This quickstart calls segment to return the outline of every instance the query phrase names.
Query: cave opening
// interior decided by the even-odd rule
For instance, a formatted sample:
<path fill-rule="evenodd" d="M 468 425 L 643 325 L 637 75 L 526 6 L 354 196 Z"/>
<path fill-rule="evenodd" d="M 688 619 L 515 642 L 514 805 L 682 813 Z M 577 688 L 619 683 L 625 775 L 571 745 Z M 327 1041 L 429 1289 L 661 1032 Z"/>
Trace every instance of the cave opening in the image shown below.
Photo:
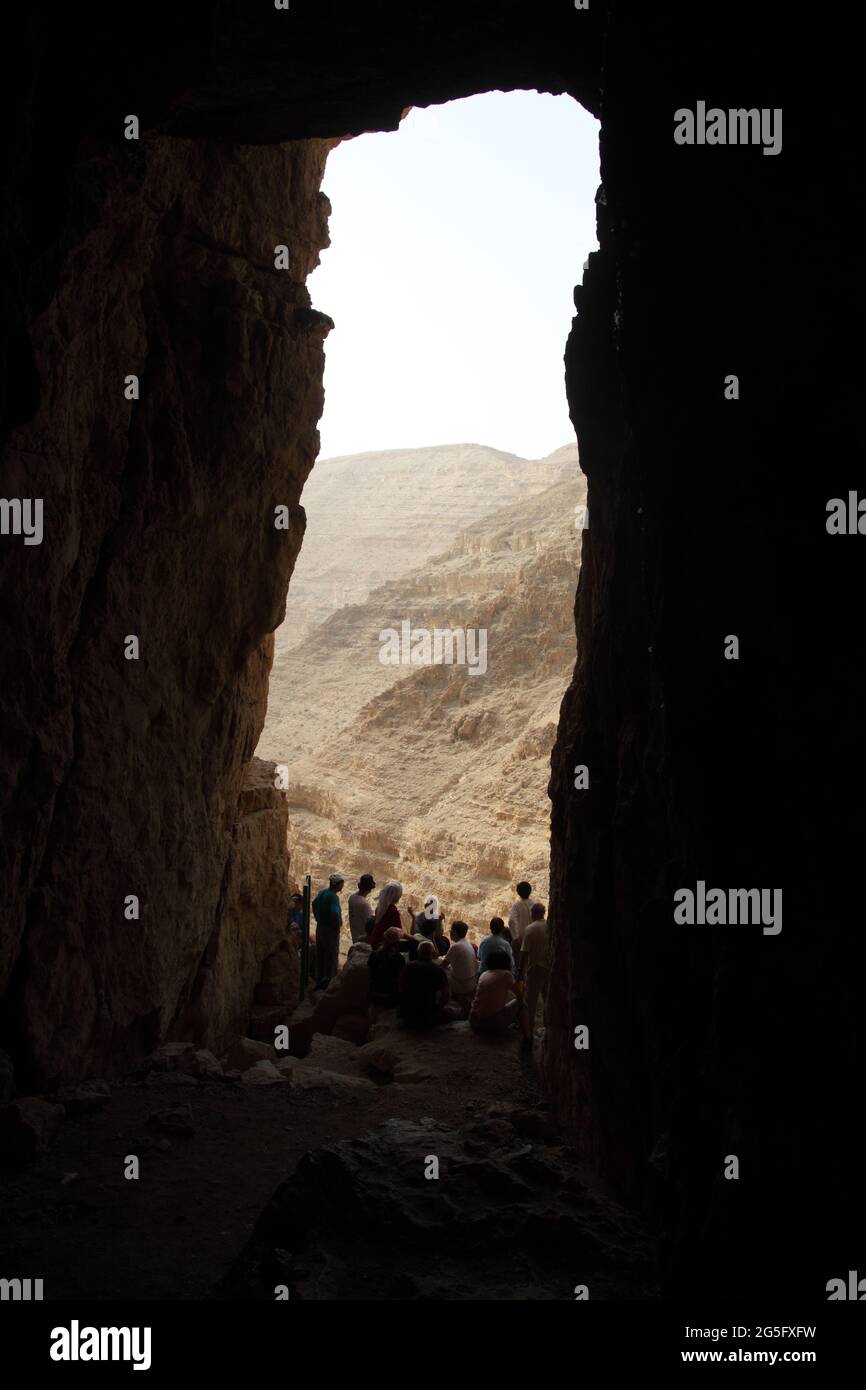
<path fill-rule="evenodd" d="M 522 91 L 489 93 L 404 114 L 398 132 L 358 136 L 330 152 L 322 186 L 331 204 L 329 248 L 307 283 L 315 306 L 336 323 L 326 339 L 321 453 L 301 495 L 303 540 L 289 587 L 285 619 L 276 633 L 266 716 L 256 755 L 283 768 L 287 786 L 290 862 L 295 887 L 309 870 L 316 890 L 339 867 L 352 891 L 362 872 L 404 884 L 403 907 L 416 914 L 433 892 L 447 921 L 466 919 L 476 945 L 494 915 L 508 915 L 516 881 L 531 880 L 535 897 L 547 901 L 549 888 L 547 786 L 559 707 L 575 666 L 573 603 L 588 507 L 565 391 L 563 353 L 573 314 L 572 288 L 596 244 L 594 195 L 598 184 L 598 122 L 570 97 Z M 542 609 L 547 623 L 543 643 L 533 637 Z M 352 940 L 344 922 L 341 960 Z"/>

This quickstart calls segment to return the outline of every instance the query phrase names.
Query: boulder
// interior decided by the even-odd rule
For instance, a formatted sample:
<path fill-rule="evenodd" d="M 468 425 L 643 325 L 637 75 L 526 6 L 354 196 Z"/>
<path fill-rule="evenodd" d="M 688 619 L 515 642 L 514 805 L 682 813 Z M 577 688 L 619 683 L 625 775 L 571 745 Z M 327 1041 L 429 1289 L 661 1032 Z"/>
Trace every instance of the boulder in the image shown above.
<path fill-rule="evenodd" d="M 468 1021 L 460 1020 L 423 1032 L 404 1029 L 394 1021 L 378 1022 L 371 1031 L 369 1041 L 357 1049 L 356 1057 L 366 1066 L 401 1083 L 422 1082 L 438 1078 L 459 1079 L 461 1073 L 470 1074 L 477 1063 L 470 1050 L 478 1046 L 478 1037 L 472 1033 Z"/>
<path fill-rule="evenodd" d="M 201 1080 L 214 1079 L 223 1079 L 223 1069 L 217 1058 L 209 1050 L 201 1049 L 194 1053 L 190 1066 L 190 1072 Z"/>
<path fill-rule="evenodd" d="M 313 1001 L 305 1001 L 297 1007 L 288 1020 L 289 1034 L 289 1050 L 292 1056 L 304 1057 L 309 1052 L 314 1033 L 314 1017 L 316 1005 Z"/>
<path fill-rule="evenodd" d="M 577 1283 L 586 1283 L 593 1299 L 644 1299 L 657 1297 L 653 1242 L 635 1218 L 604 1196 L 579 1187 L 575 1157 L 568 1150 L 546 1148 L 541 1158 L 503 1121 L 491 1120 L 476 1128 L 489 1144 L 485 1154 L 468 1147 L 462 1132 L 430 1120 L 391 1120 L 366 1134 L 307 1153 L 265 1207 L 250 1240 L 216 1293 L 222 1298 L 272 1300 L 275 1267 L 295 1298 L 335 1301 L 346 1299 L 448 1301 L 484 1298 L 508 1302 L 530 1300 L 569 1301 Z"/>
<path fill-rule="evenodd" d="M 224 1065 L 227 1070 L 236 1070 L 242 1073 L 263 1060 L 272 1060 L 274 1056 L 274 1051 L 272 1047 L 261 1041 L 246 1038 L 242 1038 L 235 1043 L 229 1051 L 224 1060 Z"/>
<path fill-rule="evenodd" d="M 316 1004 L 313 1014 L 313 1030 L 331 1034 L 338 1018 L 348 1013 L 353 1014 L 366 1013 L 368 1001 L 369 975 L 367 964 L 372 949 L 365 943 L 355 943 L 349 950 L 346 961 L 339 973 L 331 982 Z"/>
<path fill-rule="evenodd" d="M 100 1111 L 109 1104 L 111 1097 L 110 1086 L 103 1080 L 84 1081 L 78 1085 L 62 1087 L 57 1093 L 56 1099 L 64 1108 L 67 1116 L 71 1117 Z"/>
<path fill-rule="evenodd" d="M 277 1084 L 283 1084 L 287 1078 L 271 1060 L 260 1060 L 244 1071 L 241 1077 L 242 1084 L 249 1086 L 261 1086 Z"/>
<path fill-rule="evenodd" d="M 172 1042 L 161 1045 L 150 1057 L 150 1067 L 156 1071 L 165 1071 L 188 1070 L 196 1049 L 194 1044 L 190 1042 Z"/>
<path fill-rule="evenodd" d="M 22 1097 L 0 1109 L 0 1163 L 13 1167 L 22 1167 L 34 1161 L 40 1153 L 44 1151 L 53 1139 L 65 1114 L 63 1106 L 51 1103 L 35 1097 Z"/>
<path fill-rule="evenodd" d="M 363 1077 L 334 1072 L 309 1064 L 309 1062 L 290 1057 L 277 1064 L 277 1069 L 293 1087 L 302 1090 L 325 1090 L 338 1097 L 357 1097 L 365 1093 L 371 1093 L 376 1089 L 373 1082 Z"/>
<path fill-rule="evenodd" d="M 299 1091 L 326 1091 L 341 1098 L 373 1093 L 375 1086 L 366 1076 L 349 1076 L 344 1072 L 330 1072 L 320 1066 L 310 1066 L 310 1062 L 302 1062 L 294 1056 L 289 1056 L 277 1064 L 278 1069 L 289 1083 Z"/>
<path fill-rule="evenodd" d="M 365 1070 L 363 1063 L 358 1062 L 359 1049 L 354 1042 L 333 1035 L 315 1034 L 312 1040 L 312 1045 L 306 1059 L 310 1064 L 330 1070 L 360 1074 Z"/>

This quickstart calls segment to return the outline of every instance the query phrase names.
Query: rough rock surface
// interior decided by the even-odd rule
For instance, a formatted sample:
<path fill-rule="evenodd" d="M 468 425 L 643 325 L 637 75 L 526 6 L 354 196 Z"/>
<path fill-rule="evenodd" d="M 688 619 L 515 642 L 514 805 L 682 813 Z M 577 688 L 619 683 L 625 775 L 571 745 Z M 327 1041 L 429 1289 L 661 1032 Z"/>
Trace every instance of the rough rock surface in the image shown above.
<path fill-rule="evenodd" d="M 372 1090 L 374 1084 L 364 1077 L 336 1072 L 312 1065 L 306 1060 L 289 1057 L 277 1063 L 277 1070 L 295 1088 L 303 1090 L 324 1090 L 339 1098 L 351 1098 Z"/>
<path fill-rule="evenodd" d="M 360 942 L 351 945 L 344 963 L 325 991 L 316 1000 L 310 1016 L 312 1032 L 332 1033 L 337 1022 L 344 1017 L 365 1020 L 367 1015 L 369 978 L 368 962 L 372 950 L 366 943 Z"/>
<path fill-rule="evenodd" d="M 270 1060 L 260 1060 L 242 1072 L 241 1081 L 243 1085 L 252 1086 L 261 1086 L 277 1084 L 283 1084 L 287 1078 Z"/>
<path fill-rule="evenodd" d="M 261 1061 L 272 1061 L 274 1057 L 274 1049 L 264 1042 L 247 1038 L 242 1038 L 237 1041 L 228 1052 L 224 1060 L 225 1069 L 244 1072 Z"/>
<path fill-rule="evenodd" d="M 302 501 L 308 517 L 303 546 L 292 577 L 284 621 L 275 634 L 275 655 L 266 721 L 260 745 L 262 756 L 281 758 L 317 748 L 319 723 L 309 692 L 310 670 L 297 646 L 312 638 L 314 629 L 340 607 L 364 603 L 372 589 L 413 571 L 450 547 L 456 532 L 509 504 L 528 499 L 575 472 L 576 446 L 566 447 L 543 459 L 529 460 L 482 445 L 458 444 L 319 459 L 305 486 Z M 281 738 L 281 725 L 289 725 L 289 693 L 303 700 L 304 720 L 293 722 L 289 738 Z M 398 514 L 402 523 L 396 533 L 387 519 Z M 359 547 L 366 553 L 363 570 L 356 565 Z"/>
<path fill-rule="evenodd" d="M 93 1080 L 80 1083 L 78 1085 L 62 1087 L 58 1092 L 56 1097 L 57 1103 L 63 1107 L 66 1115 L 71 1118 L 100 1111 L 111 1102 L 111 1090 L 107 1083 L 100 1080 Z"/>
<path fill-rule="evenodd" d="M 139 143 L 113 139 L 81 152 L 73 171 L 74 207 L 49 298 L 29 326 L 29 348 L 40 382 L 39 407 L 10 434 L 3 460 L 4 495 L 44 497 L 44 544 L 0 548 L 0 580 L 17 595 L 4 637 L 15 653 L 5 685 L 0 763 L 4 800 L 6 881 L 0 924 L 0 989 L 7 990 L 5 1026 L 27 1074 L 63 1081 L 89 1071 L 118 1072 L 175 1030 L 217 1048 L 244 1019 L 264 955 L 276 945 L 274 923 L 262 920 L 256 875 L 265 870 L 285 900 L 286 874 L 273 788 L 242 786 L 263 722 L 272 642 L 305 523 L 297 499 L 317 453 L 326 319 L 312 312 L 304 281 L 326 240 L 326 200 L 318 193 L 328 144 L 314 141 L 255 150 L 145 135 Z M 274 247 L 290 244 L 291 270 L 274 269 Z M 274 527 L 276 505 L 289 507 L 289 531 Z M 124 659 L 126 636 L 139 637 L 139 660 Z M 124 398 L 128 374 L 139 376 L 139 400 Z M 125 918 L 126 898 L 139 897 L 139 920 Z"/>
<path fill-rule="evenodd" d="M 652 1297 L 656 1290 L 650 1244 L 632 1218 L 611 1202 L 592 1194 L 582 1181 L 567 1149 L 533 1146 L 504 1121 L 483 1122 L 459 1132 L 435 1122 L 391 1120 L 365 1136 L 307 1154 L 268 1205 L 250 1241 L 221 1286 L 220 1294 L 231 1299 L 273 1299 L 275 1283 L 288 1283 L 291 1298 L 350 1301 L 478 1299 L 480 1289 L 489 1301 L 573 1300 L 576 1285 L 585 1284 L 592 1299 Z M 431 1157 L 438 1159 L 438 1178 L 424 1177 Z"/>
<path fill-rule="evenodd" d="M 273 1027 L 287 1019 L 298 997 L 299 963 L 295 939 L 286 931 L 290 898 L 285 849 L 287 817 L 286 796 L 274 786 L 275 772 L 273 765 L 254 757 L 245 769 L 222 894 L 213 929 L 192 982 L 188 1001 L 174 1028 L 177 1034 L 194 1038 L 218 1054 L 245 1031 L 265 988 L 270 991 L 269 1038 L 273 1042 Z"/>

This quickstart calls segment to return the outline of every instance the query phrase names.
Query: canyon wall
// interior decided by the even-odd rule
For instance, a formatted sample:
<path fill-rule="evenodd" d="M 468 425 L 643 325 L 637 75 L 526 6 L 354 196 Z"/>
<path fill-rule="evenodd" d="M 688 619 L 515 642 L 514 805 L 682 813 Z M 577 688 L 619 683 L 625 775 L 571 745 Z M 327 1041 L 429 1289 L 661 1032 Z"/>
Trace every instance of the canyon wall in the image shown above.
<path fill-rule="evenodd" d="M 310 631 L 341 607 L 364 603 L 373 588 L 415 570 L 447 547 L 458 531 L 519 497 L 531 497 L 574 471 L 577 455 L 573 444 L 543 459 L 530 460 L 479 444 L 453 444 L 401 450 L 390 450 L 317 460 L 301 499 L 307 519 L 303 546 L 294 570 L 284 620 L 275 636 L 275 660 L 302 642 Z M 299 723 L 291 747 L 298 748 L 298 738 L 315 747 L 315 738 Z M 273 702 L 269 703 L 268 724 L 274 719 Z"/>
<path fill-rule="evenodd" d="M 220 1056 L 241 1036 L 258 1037 L 272 1042 L 274 1025 L 287 1022 L 299 999 L 300 964 L 296 938 L 288 929 L 291 885 L 286 873 L 286 853 L 288 810 L 286 794 L 275 787 L 276 766 L 256 757 L 246 764 L 231 835 L 231 842 L 212 930 L 183 1003 L 166 1036 L 168 1041 L 195 1041 Z"/>
<path fill-rule="evenodd" d="M 267 513 L 281 499 L 294 506 L 316 453 L 324 321 L 309 310 L 302 283 L 325 236 L 318 184 L 328 139 L 395 126 L 406 107 L 517 85 L 570 93 L 601 118 L 600 246 L 581 289 L 565 367 L 592 515 L 577 604 L 580 663 L 564 701 L 551 781 L 555 973 L 546 1056 L 549 1089 L 584 1156 L 658 1218 L 666 1235 L 666 1288 L 815 1295 L 857 1261 L 854 1026 L 853 922 L 859 921 L 863 705 L 862 540 L 826 535 L 825 501 L 862 486 L 856 364 L 838 329 L 856 315 L 859 121 L 847 95 L 860 89 L 831 15 L 773 4 L 709 14 L 692 5 L 460 3 L 296 4 L 287 12 L 235 3 L 150 7 L 143 32 L 121 37 L 114 9 L 84 18 L 71 7 L 10 43 L 13 117 L 4 124 L 4 423 L 3 497 L 45 496 L 47 537 L 39 549 L 3 537 L 2 736 L 4 1043 L 25 1077 L 125 1062 L 166 1032 L 184 1007 L 218 917 L 243 771 L 261 727 L 270 648 L 303 524 L 297 509 L 289 537 L 273 532 Z M 784 930 L 673 928 L 671 893 L 693 882 L 784 890 Z M 697 102 L 784 109 L 784 151 L 674 145 L 672 113 Z M 140 112 L 143 140 L 124 145 L 122 117 Z M 292 273 L 273 271 L 272 246 L 292 244 Z M 141 372 L 141 402 L 124 402 L 122 379 Z M 142 894 L 141 922 L 124 921 L 124 895 Z M 590 1024 L 590 1052 L 572 1049 L 573 1027 Z M 741 1181 L 721 1177 L 728 1153 L 741 1155 Z M 589 793 L 573 789 L 574 763 L 590 767 Z M 138 633 L 142 659 L 124 662 L 123 640 Z M 726 635 L 740 636 L 740 660 L 723 659 Z M 726 374 L 739 375 L 739 400 L 724 399 Z"/>
<path fill-rule="evenodd" d="M 582 535 L 576 508 L 585 505 L 586 485 L 573 446 L 552 456 L 569 464 L 571 477 L 533 495 L 533 467 L 524 497 L 453 534 L 446 548 L 418 567 L 374 589 L 365 602 L 348 606 L 314 628 L 300 647 L 277 654 L 271 673 L 268 714 L 259 747 L 263 755 L 288 766 L 289 853 L 297 877 L 310 872 L 317 888 L 338 867 L 351 886 L 363 872 L 372 872 L 378 884 L 396 877 L 404 886 L 404 904 L 417 912 L 430 892 L 437 895 L 446 918 L 467 921 L 471 940 L 481 939 L 493 914 L 507 918 L 517 881 L 528 878 L 537 898 L 548 901 L 551 809 L 546 790 L 559 707 L 576 660 L 573 604 Z M 399 632 L 406 621 L 410 632 L 456 629 L 469 632 L 466 664 L 382 664 L 382 631 Z M 483 477 L 463 481 L 467 510 L 492 492 Z"/>

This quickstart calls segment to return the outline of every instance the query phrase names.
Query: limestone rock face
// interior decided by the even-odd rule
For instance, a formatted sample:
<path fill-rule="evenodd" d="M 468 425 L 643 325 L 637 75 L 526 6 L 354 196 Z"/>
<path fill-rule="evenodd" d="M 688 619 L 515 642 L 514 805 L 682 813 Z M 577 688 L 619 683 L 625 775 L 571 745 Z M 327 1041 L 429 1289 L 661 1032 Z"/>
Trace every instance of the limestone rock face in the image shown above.
<path fill-rule="evenodd" d="M 576 659 L 573 605 L 583 535 L 574 512 L 586 500 L 586 482 L 579 470 L 577 449 L 573 446 L 530 465 L 527 495 L 455 531 L 431 563 L 419 564 L 312 629 L 305 647 L 276 656 L 271 676 L 268 714 L 259 750 L 288 765 L 289 846 L 294 861 L 308 865 L 317 884 L 337 861 L 353 885 L 362 872 L 372 872 L 379 883 L 394 877 L 404 884 L 403 905 L 419 911 L 428 893 L 438 888 L 446 917 L 468 922 L 471 940 L 479 941 L 493 915 L 507 917 L 517 880 L 527 877 L 541 900 L 548 899 L 550 844 L 549 760 L 560 706 Z M 391 627 L 399 634 L 403 620 L 415 631 L 469 627 L 486 635 L 468 654 L 486 669 L 477 678 L 466 665 L 390 666 L 379 661 L 378 633 Z M 460 494 L 483 506 L 485 474 L 465 481 Z M 535 473 L 541 465 L 561 477 L 539 490 Z M 293 732 L 301 726 L 307 750 L 294 748 Z"/>
<path fill-rule="evenodd" d="M 208 1018 L 200 1039 L 215 1043 L 244 1006 L 244 945 L 229 943 L 221 925 L 234 905 L 250 921 L 248 871 L 260 868 L 251 842 L 272 809 L 264 792 L 257 821 L 242 784 L 263 721 L 273 638 L 304 527 L 299 495 L 317 453 L 324 337 L 331 321 L 312 312 L 304 281 L 327 238 L 327 201 L 318 193 L 328 144 L 319 140 L 258 150 L 152 137 L 130 147 L 82 151 L 74 170 L 75 212 L 50 298 L 30 325 L 29 342 L 41 386 L 39 408 L 7 438 L 3 495 L 44 497 L 42 546 L 0 549 L 0 580 L 18 593 L 6 636 L 15 657 L 4 689 L 2 775 L 7 881 L 0 926 L 0 989 L 7 989 L 8 1024 L 26 1071 L 55 1080 L 120 1069 L 169 1034 L 198 986 Z M 289 246 L 290 270 L 275 270 L 275 246 Z M 277 506 L 288 508 L 289 530 L 274 527 Z M 125 398 L 129 375 L 138 377 L 138 400 Z M 129 637 L 138 638 L 138 660 L 125 660 Z M 138 898 L 138 918 L 127 916 L 130 894 Z M 203 961 L 213 979 L 198 981 Z"/>
<path fill-rule="evenodd" d="M 270 992 L 271 1006 L 266 1041 L 273 1042 L 273 1027 L 288 1018 L 297 1000 L 299 975 L 298 949 L 287 929 L 290 893 L 287 877 L 286 846 L 287 813 L 284 793 L 274 788 L 274 766 L 254 758 L 246 768 L 218 914 L 190 992 L 189 1002 L 173 1029 L 179 1036 L 192 1038 L 219 1054 L 244 1032 L 257 1004 L 262 1004 L 262 991 Z"/>
<path fill-rule="evenodd" d="M 451 445 L 367 453 L 318 460 L 304 488 L 303 503 L 307 518 L 304 544 L 292 577 L 285 620 L 275 634 L 275 676 L 280 669 L 299 697 L 308 703 L 310 671 L 296 647 L 339 607 L 364 603 L 373 589 L 425 566 L 452 544 L 455 535 L 471 523 L 510 503 L 524 501 L 574 472 L 576 449 L 573 445 L 543 459 L 531 460 L 478 444 Z M 263 734 L 265 755 L 273 757 L 281 721 L 280 685 L 272 680 L 268 714 Z M 293 725 L 292 751 L 317 747 L 316 729 L 306 717 Z M 402 519 L 396 532 L 390 520 L 395 515 Z M 359 552 L 365 556 L 363 567 L 358 565 Z M 303 668 L 304 680 L 296 679 Z"/>

